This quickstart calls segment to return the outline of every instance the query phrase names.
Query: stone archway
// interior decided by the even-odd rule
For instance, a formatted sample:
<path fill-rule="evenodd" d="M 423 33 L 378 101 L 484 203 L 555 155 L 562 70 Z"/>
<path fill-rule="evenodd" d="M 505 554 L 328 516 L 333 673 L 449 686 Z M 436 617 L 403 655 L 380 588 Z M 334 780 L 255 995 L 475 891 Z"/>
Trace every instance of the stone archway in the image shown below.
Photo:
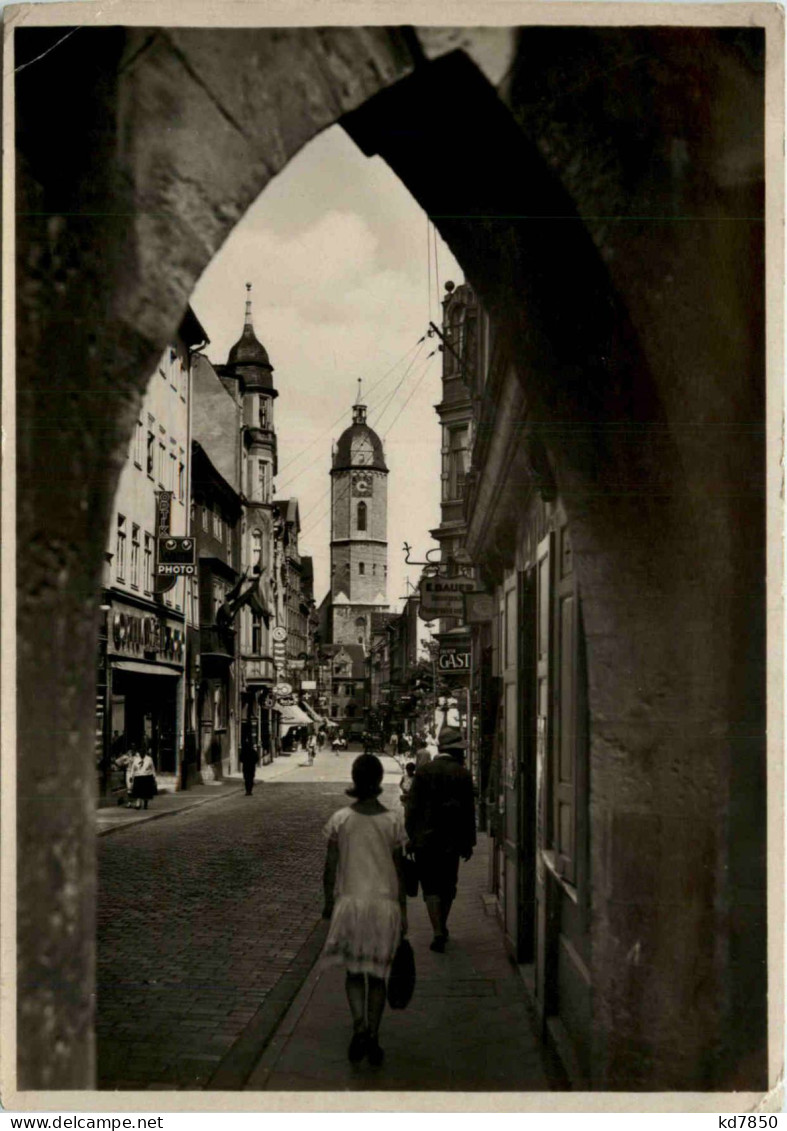
<path fill-rule="evenodd" d="M 743 941 L 751 926 L 733 913 L 764 881 L 762 835 L 744 844 L 738 835 L 753 811 L 762 809 L 763 577 L 762 436 L 742 430 L 731 447 L 722 429 L 700 439 L 682 420 L 762 420 L 761 142 L 745 133 L 761 108 L 760 39 L 704 31 L 616 33 L 607 29 L 522 29 L 511 69 L 497 93 L 462 50 L 427 62 L 428 36 L 405 28 L 82 30 L 47 56 L 48 84 L 39 86 L 35 65 L 20 72 L 17 356 L 19 645 L 19 1078 L 24 1087 L 65 1088 L 91 1085 L 94 897 L 92 724 L 97 592 L 114 483 L 142 389 L 204 266 L 266 182 L 316 133 L 339 119 L 367 152 L 380 151 L 435 221 L 485 303 L 504 327 L 573 522 L 587 623 L 598 884 L 599 1083 L 657 1080 L 679 1037 L 689 1051 L 693 1081 L 731 1079 L 737 1058 L 724 1024 L 746 1012 L 753 1063 L 761 1064 L 762 1008 L 743 1009 L 761 985 L 761 953 Z M 672 804 L 682 817 L 697 812 L 698 798 L 707 811 L 690 838 L 710 863 L 690 893 L 677 982 L 688 986 L 706 934 L 734 921 L 713 959 L 696 1020 L 674 1016 L 682 990 L 650 1002 L 647 1026 L 631 1004 L 642 988 L 619 977 L 614 950 L 617 908 L 604 860 L 628 813 L 642 813 L 657 854 Z M 674 224 L 656 234 L 641 218 L 654 208 L 670 213 L 708 207 L 706 235 Z M 39 56 L 62 32 L 20 34 L 18 63 Z M 649 995 L 675 960 L 673 939 L 661 933 Z M 595 73 L 624 76 L 627 98 L 605 98 Z M 643 702 L 660 725 L 656 744 L 642 732 Z M 690 735 L 675 734 L 680 699 L 688 704 Z M 708 1026 L 720 1037 L 708 1065 Z M 687 635 L 681 622 L 690 607 L 695 631 Z M 631 216 L 625 233 L 608 217 Z"/>

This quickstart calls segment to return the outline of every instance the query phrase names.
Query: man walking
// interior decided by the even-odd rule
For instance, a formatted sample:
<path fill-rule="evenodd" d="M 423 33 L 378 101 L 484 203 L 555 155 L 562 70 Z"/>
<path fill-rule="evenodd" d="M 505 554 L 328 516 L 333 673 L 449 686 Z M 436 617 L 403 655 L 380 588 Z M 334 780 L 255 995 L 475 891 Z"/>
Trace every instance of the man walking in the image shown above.
<path fill-rule="evenodd" d="M 258 763 L 258 754 L 249 734 L 245 733 L 242 740 L 241 746 L 240 759 L 245 787 L 246 795 L 251 797 L 253 789 L 256 767 Z"/>
<path fill-rule="evenodd" d="M 470 859 L 476 840 L 473 785 L 471 775 L 462 764 L 467 744 L 458 729 L 443 726 L 439 736 L 437 757 L 419 767 L 415 774 L 406 813 L 406 830 L 417 861 L 419 879 L 434 935 L 430 948 L 439 953 L 444 952 L 448 936 L 447 919 L 456 894 L 460 856 L 466 861 Z"/>

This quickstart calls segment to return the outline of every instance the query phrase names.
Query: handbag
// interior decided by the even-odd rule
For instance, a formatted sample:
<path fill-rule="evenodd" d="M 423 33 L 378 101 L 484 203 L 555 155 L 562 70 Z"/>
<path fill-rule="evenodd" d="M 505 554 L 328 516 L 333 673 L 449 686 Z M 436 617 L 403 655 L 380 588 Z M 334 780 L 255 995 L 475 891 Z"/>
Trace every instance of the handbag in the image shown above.
<path fill-rule="evenodd" d="M 394 957 L 387 985 L 387 999 L 391 1009 L 400 1010 L 406 1008 L 412 997 L 415 988 L 416 974 L 413 948 L 409 941 L 403 937 L 400 941 Z"/>
<path fill-rule="evenodd" d="M 418 892 L 419 880 L 418 867 L 416 862 L 412 857 L 406 856 L 402 856 L 402 868 L 405 890 L 408 897 L 413 898 L 417 896 Z"/>

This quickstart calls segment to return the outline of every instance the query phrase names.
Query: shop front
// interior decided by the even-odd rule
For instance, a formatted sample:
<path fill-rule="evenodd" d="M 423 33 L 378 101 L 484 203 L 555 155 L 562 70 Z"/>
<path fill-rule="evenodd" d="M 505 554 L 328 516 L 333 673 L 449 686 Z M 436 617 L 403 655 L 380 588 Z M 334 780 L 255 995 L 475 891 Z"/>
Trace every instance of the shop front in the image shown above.
<path fill-rule="evenodd" d="M 270 660 L 244 658 L 242 662 L 242 679 L 240 699 L 240 724 L 239 747 L 249 742 L 257 752 L 261 764 L 269 764 L 280 752 L 281 748 L 278 715 L 274 709 L 273 692 L 273 668 Z M 237 761 L 238 753 L 237 749 L 233 755 Z M 240 767 L 233 765 L 234 771 Z"/>
<path fill-rule="evenodd" d="M 182 620 L 156 612 L 147 612 L 113 598 L 107 612 L 106 657 L 106 675 L 103 704 L 97 704 L 105 719 L 103 729 L 108 747 L 105 755 L 108 766 L 114 759 L 133 748 L 151 754 L 158 776 L 178 775 L 183 751 L 184 723 L 183 685 L 185 656 L 185 628 Z"/>

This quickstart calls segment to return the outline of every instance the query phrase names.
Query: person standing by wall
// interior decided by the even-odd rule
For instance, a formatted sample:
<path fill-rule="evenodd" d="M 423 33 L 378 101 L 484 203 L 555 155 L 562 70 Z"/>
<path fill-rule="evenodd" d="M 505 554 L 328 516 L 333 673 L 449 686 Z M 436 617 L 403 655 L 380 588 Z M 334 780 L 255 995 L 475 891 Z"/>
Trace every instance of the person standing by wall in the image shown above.
<path fill-rule="evenodd" d="M 149 802 L 157 791 L 157 787 L 154 763 L 150 754 L 137 752 L 134 756 L 131 768 L 133 782 L 132 789 L 132 795 L 135 801 L 135 808 L 147 810 Z"/>
<path fill-rule="evenodd" d="M 444 952 L 448 936 L 447 920 L 456 894 L 460 856 L 466 861 L 470 859 L 476 840 L 474 795 L 471 775 L 463 765 L 467 743 L 458 729 L 444 726 L 439 735 L 437 757 L 421 766 L 416 772 L 409 795 L 405 818 L 410 845 L 414 851 L 422 890 L 434 935 L 430 948 L 437 953 Z"/>

